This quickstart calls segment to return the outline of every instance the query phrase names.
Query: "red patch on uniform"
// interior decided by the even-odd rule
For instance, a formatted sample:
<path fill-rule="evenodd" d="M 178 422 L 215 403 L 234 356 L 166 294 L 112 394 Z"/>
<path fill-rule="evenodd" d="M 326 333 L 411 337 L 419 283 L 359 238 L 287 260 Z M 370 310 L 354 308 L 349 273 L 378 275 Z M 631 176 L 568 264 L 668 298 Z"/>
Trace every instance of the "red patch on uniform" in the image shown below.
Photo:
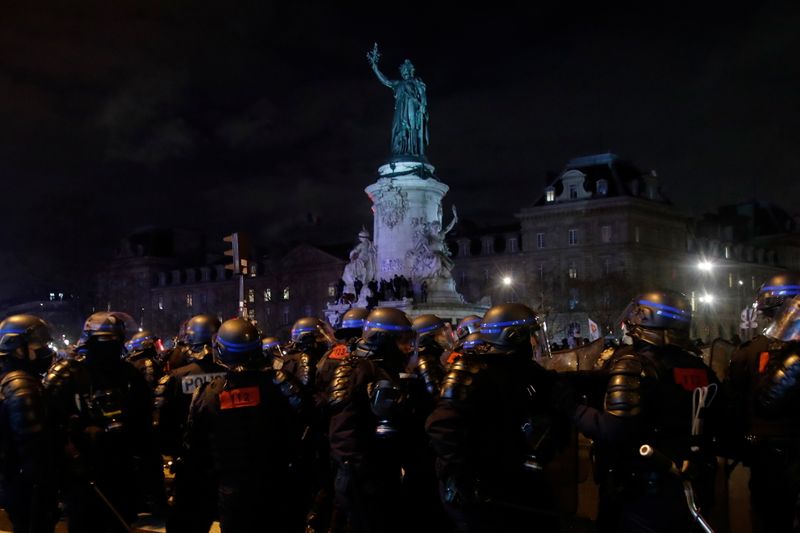
<path fill-rule="evenodd" d="M 769 362 L 770 356 L 769 352 L 761 352 L 759 355 L 759 359 L 758 370 L 759 374 L 763 374 L 766 372 L 767 366 Z"/>
<path fill-rule="evenodd" d="M 335 360 L 343 360 L 349 357 L 350 353 L 348 349 L 345 345 L 336 345 L 333 349 L 328 358 Z"/>
<path fill-rule="evenodd" d="M 220 406 L 222 410 L 256 406 L 260 404 L 260 391 L 258 387 L 247 387 L 223 391 L 220 395 Z"/>
<path fill-rule="evenodd" d="M 689 392 L 693 391 L 699 387 L 704 387 L 708 385 L 708 375 L 706 370 L 701 368 L 674 368 L 673 371 L 675 383 L 679 385 Z"/>
<path fill-rule="evenodd" d="M 453 352 L 448 356 L 447 361 L 448 364 L 453 364 L 457 359 L 461 357 L 461 353 L 457 352 Z"/>

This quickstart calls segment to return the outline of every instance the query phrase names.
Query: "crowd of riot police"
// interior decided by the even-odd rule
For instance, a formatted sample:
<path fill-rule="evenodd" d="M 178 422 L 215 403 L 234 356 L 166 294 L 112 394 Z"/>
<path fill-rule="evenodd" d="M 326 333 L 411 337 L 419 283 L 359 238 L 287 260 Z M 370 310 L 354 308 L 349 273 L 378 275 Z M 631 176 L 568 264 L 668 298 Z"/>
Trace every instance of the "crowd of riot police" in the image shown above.
<path fill-rule="evenodd" d="M 318 318 L 304 317 L 294 324 L 288 344 L 265 336 L 248 320 L 198 315 L 187 322 L 174 347 L 163 351 L 153 334 L 143 330 L 128 338 L 121 315 L 105 311 L 88 317 L 79 342 L 66 356 L 54 358 L 48 325 L 38 317 L 20 314 L 0 321 L 0 502 L 18 532 L 52 531 L 63 515 L 71 531 L 126 531 L 142 511 L 165 517 L 167 532 L 206 532 L 217 519 L 223 532 L 562 531 L 570 522 L 555 500 L 556 486 L 575 482 L 548 476 L 548 467 L 577 430 L 590 439 L 599 494 L 596 530 L 606 532 L 712 530 L 703 516 L 715 505 L 713 483 L 721 456 L 749 467 L 754 530 L 774 532 L 793 531 L 800 483 L 798 404 L 800 368 L 800 275 L 786 272 L 767 281 L 757 294 L 757 308 L 772 321 L 763 334 L 742 345 L 733 356 L 727 378 L 721 382 L 688 342 L 692 309 L 683 294 L 656 291 L 635 296 L 621 316 L 626 342 L 597 361 L 594 370 L 559 373 L 546 369 L 549 348 L 543 324 L 531 308 L 516 303 L 493 306 L 483 317 L 466 317 L 456 327 L 432 314 L 410 318 L 397 308 L 349 309 L 335 331 Z"/>

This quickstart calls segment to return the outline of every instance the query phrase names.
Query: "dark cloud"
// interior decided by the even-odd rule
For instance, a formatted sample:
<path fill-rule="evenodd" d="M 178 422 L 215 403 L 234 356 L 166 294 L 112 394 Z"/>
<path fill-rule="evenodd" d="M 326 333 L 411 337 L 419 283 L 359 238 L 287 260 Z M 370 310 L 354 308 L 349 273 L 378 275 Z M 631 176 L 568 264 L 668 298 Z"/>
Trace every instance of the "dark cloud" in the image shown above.
<path fill-rule="evenodd" d="M 571 156 L 611 150 L 659 173 L 670 197 L 687 211 L 698 213 L 717 204 L 757 197 L 779 203 L 800 193 L 798 142 L 800 66 L 800 6 L 791 2 L 762 3 L 739 10 L 712 11 L 598 6 L 584 10 L 555 5 L 465 7 L 461 4 L 403 3 L 390 16 L 373 4 L 343 6 L 328 2 L 241 2 L 233 6 L 199 2 L 94 1 L 75 3 L 51 2 L 45 9 L 21 4 L 6 7 L 0 25 L 0 167 L 7 207 L 4 219 L 26 223 L 0 226 L 5 255 L 0 272 L 0 299 L 11 292 L 2 287 L 29 288 L 68 279 L 78 264 L 90 264 L 133 228 L 153 224 L 197 227 L 213 236 L 245 228 L 265 239 L 349 240 L 371 216 L 363 188 L 373 181 L 389 147 L 392 95 L 371 73 L 364 56 L 376 40 L 383 51 L 381 67 L 392 78 L 403 60 L 410 57 L 428 86 L 431 115 L 430 157 L 441 179 L 452 186 L 445 203 L 457 203 L 462 218 L 499 223 L 539 196 L 547 171 L 560 169 Z"/>

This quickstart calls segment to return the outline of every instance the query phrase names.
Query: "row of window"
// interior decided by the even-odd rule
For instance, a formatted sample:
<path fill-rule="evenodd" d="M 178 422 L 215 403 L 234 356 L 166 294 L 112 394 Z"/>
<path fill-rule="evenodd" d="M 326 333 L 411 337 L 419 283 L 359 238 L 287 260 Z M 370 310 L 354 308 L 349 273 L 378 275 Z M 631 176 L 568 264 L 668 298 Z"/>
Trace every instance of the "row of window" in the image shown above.
<path fill-rule="evenodd" d="M 605 225 L 601 227 L 601 241 L 604 243 L 611 243 L 612 229 L 610 225 Z M 568 230 L 568 245 L 572 246 L 579 244 L 578 229 L 573 228 Z M 536 234 L 536 248 L 541 249 L 546 248 L 546 235 L 543 231 Z M 639 228 L 636 226 L 635 238 L 636 242 L 639 242 Z"/>
<path fill-rule="evenodd" d="M 271 288 L 267 288 L 263 290 L 263 302 L 273 302 L 273 292 Z M 186 293 L 185 298 L 185 306 L 190 309 L 194 304 L 194 297 L 192 293 Z M 247 303 L 255 303 L 256 299 L 256 293 L 255 289 L 248 289 L 247 296 Z M 157 298 L 156 306 L 158 310 L 164 310 L 165 308 L 164 296 L 159 295 Z M 284 287 L 282 294 L 282 300 L 287 302 L 290 298 L 290 287 Z M 204 302 L 200 303 L 205 306 L 205 294 L 202 294 Z"/>

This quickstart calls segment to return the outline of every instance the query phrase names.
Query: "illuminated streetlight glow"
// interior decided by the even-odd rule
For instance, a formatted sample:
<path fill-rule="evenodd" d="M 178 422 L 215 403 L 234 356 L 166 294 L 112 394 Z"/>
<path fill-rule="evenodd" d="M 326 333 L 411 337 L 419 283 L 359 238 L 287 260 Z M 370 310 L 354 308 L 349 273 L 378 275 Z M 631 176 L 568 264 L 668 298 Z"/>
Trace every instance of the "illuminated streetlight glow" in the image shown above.
<path fill-rule="evenodd" d="M 705 294 L 701 296 L 700 295 L 699 300 L 701 303 L 712 304 L 714 300 L 714 296 L 710 294 Z"/>
<path fill-rule="evenodd" d="M 512 278 L 509 276 L 504 276 L 502 279 L 502 281 L 503 285 L 508 286 L 510 286 L 512 282 Z"/>
<path fill-rule="evenodd" d="M 741 280 L 738 280 L 738 285 L 741 286 L 745 283 Z"/>
<path fill-rule="evenodd" d="M 702 271 L 706 272 L 710 272 L 711 271 L 713 266 L 712 263 L 706 260 L 701 260 L 698 264 L 698 268 Z"/>

